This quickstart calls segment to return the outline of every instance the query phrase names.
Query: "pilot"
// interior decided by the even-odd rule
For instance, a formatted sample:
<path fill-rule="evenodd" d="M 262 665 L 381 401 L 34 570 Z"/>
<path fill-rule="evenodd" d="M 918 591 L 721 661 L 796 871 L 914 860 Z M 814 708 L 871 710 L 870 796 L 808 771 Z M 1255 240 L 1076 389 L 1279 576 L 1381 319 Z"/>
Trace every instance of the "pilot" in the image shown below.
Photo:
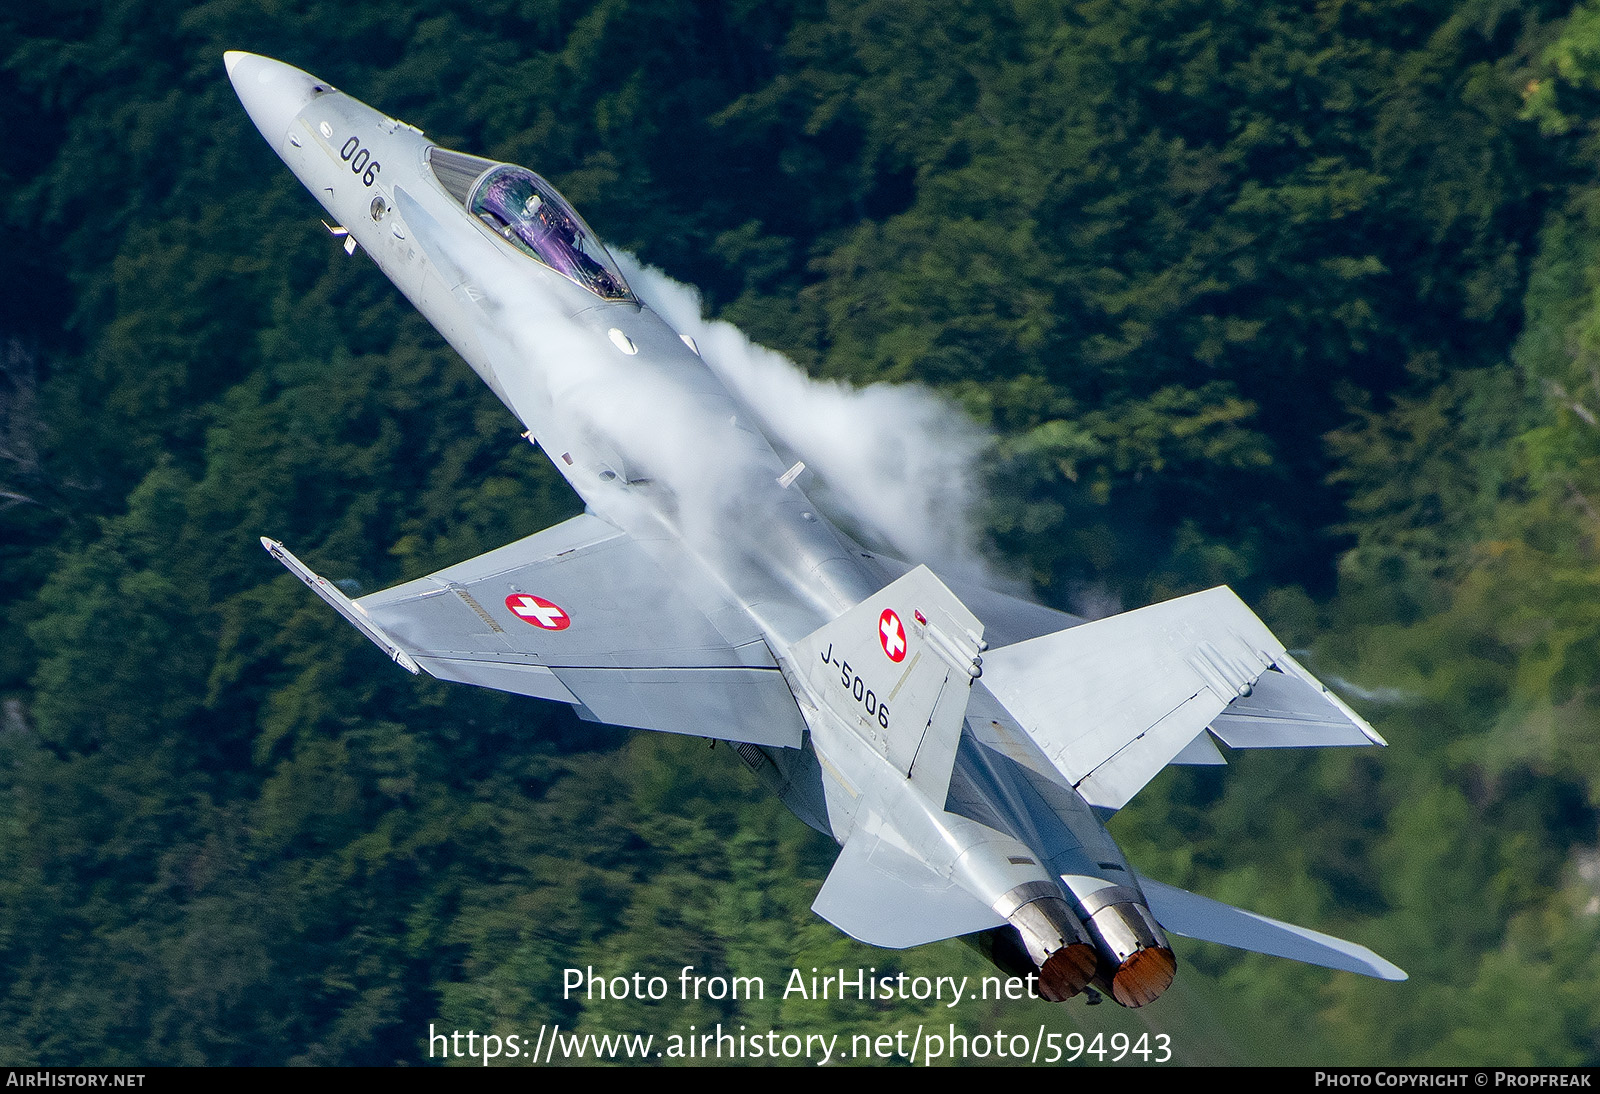
<path fill-rule="evenodd" d="M 569 247 L 576 246 L 577 228 L 573 220 L 563 212 L 547 203 L 541 211 L 540 220 L 554 236 L 558 240 Z"/>
<path fill-rule="evenodd" d="M 587 255 L 583 255 L 580 261 L 595 290 L 608 299 L 620 298 L 623 294 L 622 289 L 613 276 L 601 265 Z"/>
<path fill-rule="evenodd" d="M 515 169 L 506 169 L 491 176 L 482 186 L 481 193 L 472 200 L 472 208 L 508 239 L 519 243 L 548 266 L 587 285 L 604 297 L 614 299 L 626 296 L 626 291 L 614 274 L 582 249 L 577 221 L 560 200 L 546 195 L 530 177 Z"/>

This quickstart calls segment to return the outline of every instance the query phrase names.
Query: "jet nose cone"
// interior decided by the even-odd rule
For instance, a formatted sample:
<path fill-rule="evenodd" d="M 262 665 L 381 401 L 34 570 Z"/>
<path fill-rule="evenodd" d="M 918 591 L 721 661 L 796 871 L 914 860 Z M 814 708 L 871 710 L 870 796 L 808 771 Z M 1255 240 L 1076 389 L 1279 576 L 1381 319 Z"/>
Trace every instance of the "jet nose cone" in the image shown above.
<path fill-rule="evenodd" d="M 308 73 L 273 59 L 241 51 L 227 51 L 224 56 L 225 66 L 236 93 L 254 123 L 275 151 L 280 149 L 292 121 L 315 96 L 333 88 Z"/>

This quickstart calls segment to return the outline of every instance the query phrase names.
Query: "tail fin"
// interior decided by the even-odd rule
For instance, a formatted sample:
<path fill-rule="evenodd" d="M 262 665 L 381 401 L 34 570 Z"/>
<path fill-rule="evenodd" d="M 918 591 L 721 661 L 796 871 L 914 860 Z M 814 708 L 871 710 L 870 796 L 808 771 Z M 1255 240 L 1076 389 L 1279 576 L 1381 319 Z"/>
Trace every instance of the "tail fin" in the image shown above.
<path fill-rule="evenodd" d="M 982 624 L 927 567 L 918 567 L 793 646 L 794 666 L 807 681 L 816 699 L 938 801 L 944 800 L 973 680 L 981 674 Z"/>

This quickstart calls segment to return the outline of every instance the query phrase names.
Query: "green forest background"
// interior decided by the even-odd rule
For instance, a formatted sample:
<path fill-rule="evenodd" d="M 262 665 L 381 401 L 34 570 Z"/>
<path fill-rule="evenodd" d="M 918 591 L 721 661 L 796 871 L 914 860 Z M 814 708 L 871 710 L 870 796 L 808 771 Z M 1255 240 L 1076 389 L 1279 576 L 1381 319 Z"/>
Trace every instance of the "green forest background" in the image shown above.
<path fill-rule="evenodd" d="M 1183 1062 L 1563 1064 L 1600 1061 L 1600 127 L 1600 4 L 1421 0 L 945 0 L 492 0 L 347 6 L 321 0 L 44 0 L 0 8 L 0 604 L 0 1061 L 11 1064 L 427 1062 L 426 1028 L 680 1032 L 692 1023 L 848 1034 L 941 1025 L 1166 1032 Z M 727 748 L 582 724 L 562 707 L 406 676 L 260 551 L 267 533 L 349 588 L 372 592 L 569 517 L 578 503 L 504 410 L 363 255 L 348 260 L 237 103 L 220 61 L 225 48 L 282 57 L 459 148 L 529 165 L 550 177 L 607 240 L 703 290 L 708 308 L 825 378 L 927 383 L 995 432 L 984 518 L 998 556 L 1052 605 L 1127 608 L 1227 581 L 1388 737 L 1388 750 L 1235 754 L 1228 769 L 1166 771 L 1111 826 L 1132 861 L 1153 877 L 1367 943 L 1412 974 L 1396 985 L 1181 941 L 1178 985 L 1152 1008 L 766 1002 L 586 1005 L 560 997 L 561 968 L 786 976 L 792 966 L 980 975 L 988 966 L 955 941 L 898 954 L 854 944 L 808 911 L 834 850 L 770 799 Z"/>

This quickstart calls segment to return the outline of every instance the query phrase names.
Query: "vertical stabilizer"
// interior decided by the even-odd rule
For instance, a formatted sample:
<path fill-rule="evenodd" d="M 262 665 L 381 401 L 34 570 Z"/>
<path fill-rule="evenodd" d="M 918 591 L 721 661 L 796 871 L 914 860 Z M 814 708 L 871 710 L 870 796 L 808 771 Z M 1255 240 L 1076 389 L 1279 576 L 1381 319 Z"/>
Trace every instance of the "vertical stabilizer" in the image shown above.
<path fill-rule="evenodd" d="M 941 802 L 947 787 L 973 681 L 981 674 L 982 624 L 930 570 L 920 566 L 795 645 L 792 651 L 794 666 L 810 686 L 816 698 L 904 774 Z"/>

